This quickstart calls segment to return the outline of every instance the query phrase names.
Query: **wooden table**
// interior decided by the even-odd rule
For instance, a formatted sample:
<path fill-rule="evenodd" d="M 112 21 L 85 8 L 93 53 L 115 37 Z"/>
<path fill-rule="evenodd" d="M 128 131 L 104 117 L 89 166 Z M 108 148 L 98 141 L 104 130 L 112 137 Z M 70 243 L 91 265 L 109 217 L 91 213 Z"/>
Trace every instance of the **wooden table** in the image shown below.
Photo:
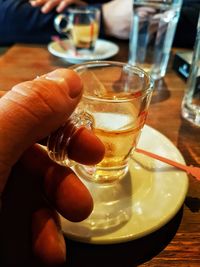
<path fill-rule="evenodd" d="M 122 244 L 101 246 L 85 244 L 67 240 L 68 254 L 69 259 L 66 266 L 118 266 L 122 267 L 145 266 L 162 267 L 166 266 L 179 267 L 200 267 L 200 183 L 196 181 L 193 177 L 189 176 L 189 190 L 184 205 L 175 217 L 166 225 L 157 231 L 143 238 Z M 169 70 L 165 78 L 157 82 L 149 112 L 147 124 L 156 129 L 168 137 L 173 143 L 180 150 L 188 164 L 200 165 L 200 128 L 194 127 L 180 117 L 181 103 L 185 87 L 185 83 L 173 70 Z M 21 266 L 40 266 L 34 260 L 27 245 L 30 240 L 29 234 L 22 237 L 21 232 L 28 232 L 28 224 L 29 218 L 20 221 L 18 218 L 23 217 L 25 212 L 25 207 L 31 203 L 24 204 L 28 195 L 26 187 L 33 191 L 27 179 L 23 179 L 23 187 L 20 179 L 16 180 L 11 177 L 5 199 L 7 210 L 12 212 L 5 212 L 1 217 L 0 260 L 0 266 Z M 0 90 L 8 90 L 17 83 L 28 80 L 59 67 L 67 67 L 66 63 L 50 55 L 45 46 L 25 45 L 14 45 L 0 57 Z M 125 41 L 118 42 L 120 49 L 119 53 L 111 60 L 127 61 L 127 55 L 128 47 Z M 16 197 L 17 195 L 19 199 L 19 203 L 14 207 L 9 201 L 9 197 Z M 20 184 L 21 186 L 20 193 L 11 193 Z"/>

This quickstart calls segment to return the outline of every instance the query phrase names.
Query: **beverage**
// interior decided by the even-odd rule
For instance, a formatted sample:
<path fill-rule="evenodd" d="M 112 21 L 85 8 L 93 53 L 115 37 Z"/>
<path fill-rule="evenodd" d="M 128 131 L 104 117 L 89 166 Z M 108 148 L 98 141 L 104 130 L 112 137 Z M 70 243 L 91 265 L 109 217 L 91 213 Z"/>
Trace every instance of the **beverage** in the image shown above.
<path fill-rule="evenodd" d="M 149 0 L 135 0 L 133 6 L 133 10 L 134 14 L 133 19 L 133 23 L 130 40 L 130 46 L 129 63 L 138 65 L 145 70 L 148 71 L 155 80 L 160 78 L 165 75 L 170 53 L 171 48 L 176 28 L 180 13 L 181 0 L 175 0 L 165 1 L 161 0 L 157 1 Z"/>
<path fill-rule="evenodd" d="M 96 165 L 96 169 L 93 175 L 97 180 L 101 179 L 102 182 L 109 182 L 116 179 L 116 175 L 118 178 L 123 177 L 127 170 L 127 165 L 129 157 L 131 151 L 135 146 L 137 142 L 142 125 L 138 125 L 138 127 L 135 127 L 135 119 L 131 116 L 126 114 L 104 113 L 96 113 L 92 115 L 94 115 L 95 125 L 94 132 L 105 145 L 105 154 L 104 158 L 100 163 Z"/>
<path fill-rule="evenodd" d="M 85 94 L 82 101 L 86 111 L 92 119 L 92 128 L 95 134 L 103 143 L 105 147 L 105 154 L 103 160 L 93 168 L 82 166 L 79 169 L 87 173 L 85 176 L 89 177 L 97 182 L 106 183 L 121 179 L 126 173 L 128 169 L 128 160 L 129 160 L 131 151 L 135 148 L 142 128 L 146 119 L 148 103 L 148 96 L 143 95 L 136 97 L 130 93 L 125 93 L 124 89 L 116 95 L 116 91 L 112 91 L 111 87 L 107 84 L 101 92 L 101 102 L 97 98 L 93 100 Z M 94 76 L 96 72 L 96 77 L 100 75 L 94 69 L 93 76 Z M 115 73 L 116 70 L 111 69 L 110 72 Z M 91 93 L 98 90 L 92 89 Z M 89 77 L 92 77 L 91 72 Z"/>
<path fill-rule="evenodd" d="M 72 30 L 71 28 L 72 41 L 74 45 L 77 49 L 93 49 L 94 47 L 95 42 L 98 37 L 99 31 L 99 27 L 97 23 L 95 22 L 94 22 L 89 25 L 80 24 L 76 25 L 77 24 L 73 25 Z"/>

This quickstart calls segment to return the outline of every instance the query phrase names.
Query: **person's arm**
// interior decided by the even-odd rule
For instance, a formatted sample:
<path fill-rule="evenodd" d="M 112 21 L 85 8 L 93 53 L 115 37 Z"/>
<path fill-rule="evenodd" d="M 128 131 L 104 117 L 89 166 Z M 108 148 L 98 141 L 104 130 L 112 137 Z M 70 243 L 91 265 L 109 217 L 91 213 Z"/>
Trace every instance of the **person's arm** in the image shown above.
<path fill-rule="evenodd" d="M 124 1 L 118 0 L 112 0 L 114 1 L 109 1 L 109 2 L 102 5 L 102 12 L 103 22 L 105 34 L 111 36 L 116 37 L 120 39 L 128 39 L 129 37 L 130 30 L 132 18 L 133 8 L 132 4 L 132 0 L 122 0 Z"/>
<path fill-rule="evenodd" d="M 11 0 L 3 1 L 5 0 L 0 0 L 0 24 L 5 26 L 0 27 L 0 45 L 9 45 L 13 43 L 37 43 L 46 44 L 51 41 L 52 35 L 58 35 L 58 33 L 54 27 L 54 19 L 57 14 L 56 6 L 48 12 L 42 13 L 42 5 L 31 5 L 28 1 L 20 0 Z M 96 7 L 101 8 L 101 4 L 94 4 Z M 101 27 L 101 35 L 103 35 L 103 27 Z M 68 5 L 73 3 L 75 0 L 69 2 Z"/>
<path fill-rule="evenodd" d="M 51 39 L 51 35 L 59 34 L 55 30 L 53 25 L 53 21 L 56 14 L 56 10 L 44 15 L 41 11 L 39 7 L 36 8 L 31 6 L 30 3 L 23 0 L 11 0 L 3 1 L 5 0 L 0 0 L 0 45 L 7 45 L 18 42 L 29 43 L 48 43 Z"/>
<path fill-rule="evenodd" d="M 41 8 L 41 12 L 45 14 L 48 13 L 54 9 L 59 13 L 64 11 L 68 6 L 72 4 L 75 5 L 81 6 L 85 6 L 87 3 L 81 0 L 53 0 L 55 1 L 49 0 L 30 0 L 30 4 L 34 7 L 40 6 Z"/>

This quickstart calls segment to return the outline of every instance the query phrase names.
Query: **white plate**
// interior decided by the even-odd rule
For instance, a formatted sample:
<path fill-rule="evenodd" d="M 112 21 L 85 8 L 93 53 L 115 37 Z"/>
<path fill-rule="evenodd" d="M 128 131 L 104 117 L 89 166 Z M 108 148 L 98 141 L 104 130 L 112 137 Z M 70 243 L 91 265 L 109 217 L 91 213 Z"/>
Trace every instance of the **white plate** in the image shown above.
<path fill-rule="evenodd" d="M 112 42 L 100 39 L 98 39 L 95 46 L 94 52 L 90 54 L 85 54 L 82 52 L 81 54 L 75 55 L 73 50 L 69 48 L 67 51 L 62 48 L 59 44 L 58 42 L 52 42 L 48 45 L 48 49 L 50 53 L 67 61 L 74 64 L 79 63 L 84 61 L 101 60 L 109 58 L 113 56 L 118 53 L 119 49 L 117 45 Z M 69 44 L 69 40 L 65 39 L 66 40 L 62 40 L 66 45 Z"/>
<path fill-rule="evenodd" d="M 130 171 L 128 175 L 122 179 L 120 183 L 107 187 L 100 187 L 88 182 L 83 181 L 89 188 L 94 197 L 95 205 L 94 211 L 90 217 L 81 223 L 73 223 L 61 218 L 62 228 L 65 235 L 72 239 L 87 243 L 102 244 L 118 243 L 136 239 L 151 233 L 166 224 L 176 214 L 183 204 L 188 188 L 188 178 L 185 173 L 168 165 L 135 152 L 134 155 L 134 160 L 131 160 L 129 165 Z M 145 126 L 142 133 L 138 146 L 139 147 L 180 162 L 184 163 L 184 159 L 178 150 L 169 139 L 151 127 Z"/>

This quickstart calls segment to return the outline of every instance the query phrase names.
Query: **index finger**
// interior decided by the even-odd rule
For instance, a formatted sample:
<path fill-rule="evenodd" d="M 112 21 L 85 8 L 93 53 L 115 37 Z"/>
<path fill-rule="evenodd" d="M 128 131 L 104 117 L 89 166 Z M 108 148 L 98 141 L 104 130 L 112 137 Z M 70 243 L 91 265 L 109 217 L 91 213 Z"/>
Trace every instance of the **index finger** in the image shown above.
<path fill-rule="evenodd" d="M 87 4 L 86 2 L 79 0 L 64 0 L 60 2 L 60 3 L 56 9 L 56 10 L 58 13 L 63 12 L 65 8 L 72 4 L 76 4 L 78 6 L 86 6 Z"/>
<path fill-rule="evenodd" d="M 94 135 L 92 131 L 84 127 L 76 128 L 73 123 L 69 120 L 65 124 L 65 125 L 61 127 L 50 136 L 47 143 L 49 156 L 55 161 L 63 165 L 70 159 L 82 164 L 87 165 L 92 165 L 96 164 L 102 160 L 104 156 L 105 152 L 105 148 L 103 144 L 98 137 Z"/>

